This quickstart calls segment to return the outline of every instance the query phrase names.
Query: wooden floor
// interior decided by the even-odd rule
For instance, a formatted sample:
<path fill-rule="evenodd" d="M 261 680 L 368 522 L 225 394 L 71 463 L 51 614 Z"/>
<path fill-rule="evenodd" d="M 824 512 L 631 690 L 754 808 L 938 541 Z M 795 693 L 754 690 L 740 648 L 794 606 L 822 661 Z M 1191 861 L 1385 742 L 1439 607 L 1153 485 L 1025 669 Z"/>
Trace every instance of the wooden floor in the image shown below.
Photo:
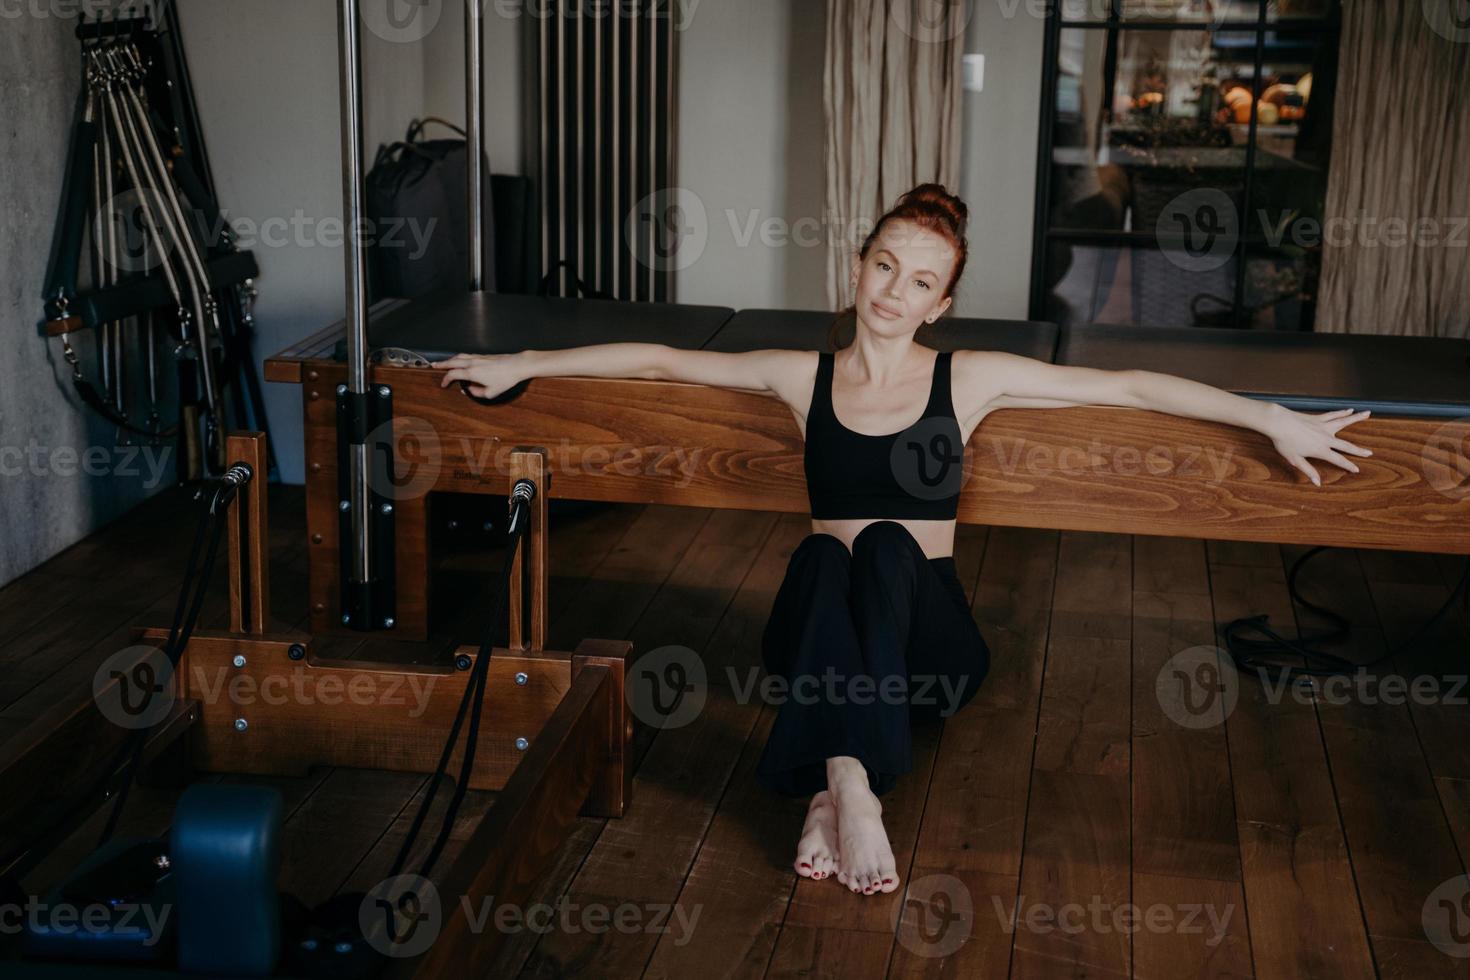
<path fill-rule="evenodd" d="M 1190 728 L 1170 720 L 1180 683 L 1169 658 L 1214 640 L 1213 624 L 1261 612 L 1284 634 L 1320 625 L 1288 596 L 1285 571 L 1301 548 L 962 526 L 956 545 L 957 567 L 994 656 L 992 674 L 971 706 L 916 739 L 913 770 L 884 801 L 885 819 L 909 894 L 856 897 L 835 881 L 800 880 L 789 868 L 805 804 L 766 795 L 751 778 L 775 708 L 737 700 L 722 679 L 757 664 L 760 631 L 791 552 L 810 528 L 799 516 L 654 506 L 598 505 L 553 521 L 550 647 L 569 650 L 583 637 L 630 638 L 637 652 L 676 643 L 700 652 L 714 680 L 706 707 L 690 725 L 642 740 L 632 809 L 622 821 L 582 819 L 542 889 L 550 930 L 515 932 L 494 976 L 679 977 L 831 976 L 1405 978 L 1470 975 L 1466 857 L 1470 840 L 1470 690 L 1447 679 L 1438 699 L 1276 697 L 1247 677 L 1225 723 Z M 195 511 L 182 491 L 170 491 L 0 591 L 0 737 L 54 703 L 86 694 L 98 662 L 127 644 L 131 626 L 167 623 Z M 339 769 L 275 781 L 287 798 L 285 889 L 313 905 L 340 891 L 367 891 L 385 875 L 427 780 L 423 776 Z M 1465 559 L 1385 552 L 1332 551 L 1314 558 L 1300 583 L 1307 598 L 1345 612 L 1355 623 L 1344 655 L 1366 662 L 1406 638 L 1448 595 Z M 279 624 L 301 626 L 306 618 L 303 499 L 299 488 L 272 487 L 272 593 Z M 1459 608 L 1393 663 L 1403 675 L 1464 675 L 1470 631 Z M 460 531 L 441 578 L 440 607 L 484 587 L 472 574 L 491 562 L 472 548 L 477 532 Z M 337 655 L 426 660 L 448 648 L 449 636 L 429 645 L 335 639 L 321 648 Z M 130 800 L 125 832 L 163 832 L 174 796 L 150 790 Z M 68 869 L 96 835 L 96 820 L 26 882 L 34 889 Z M 470 793 L 455 836 L 461 841 L 493 801 L 493 793 Z M 1461 956 L 1442 953 L 1425 930 L 1429 921 L 1454 920 L 1434 936 Z M 472 631 L 482 607 L 470 602 L 455 627 Z M 223 595 L 218 581 L 205 619 L 222 621 Z"/>

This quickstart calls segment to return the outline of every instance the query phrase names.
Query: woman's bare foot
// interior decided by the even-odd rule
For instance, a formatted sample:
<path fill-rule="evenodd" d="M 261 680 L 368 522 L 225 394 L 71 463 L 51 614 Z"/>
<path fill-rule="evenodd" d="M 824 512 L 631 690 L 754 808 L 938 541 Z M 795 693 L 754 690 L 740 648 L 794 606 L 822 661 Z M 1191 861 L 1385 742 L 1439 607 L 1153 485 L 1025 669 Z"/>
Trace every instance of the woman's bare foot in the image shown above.
<path fill-rule="evenodd" d="M 881 818 L 881 804 L 869 787 L 866 771 L 860 761 L 852 757 L 835 757 L 827 760 L 828 789 L 836 811 L 838 849 L 840 854 L 837 878 L 853 891 L 865 894 L 895 891 L 899 885 L 896 864 Z"/>
<path fill-rule="evenodd" d="M 814 795 L 811 801 L 797 850 L 794 867 L 801 876 L 817 879 L 828 877 L 836 870 L 838 856 L 836 814 L 829 792 L 825 790 Z"/>

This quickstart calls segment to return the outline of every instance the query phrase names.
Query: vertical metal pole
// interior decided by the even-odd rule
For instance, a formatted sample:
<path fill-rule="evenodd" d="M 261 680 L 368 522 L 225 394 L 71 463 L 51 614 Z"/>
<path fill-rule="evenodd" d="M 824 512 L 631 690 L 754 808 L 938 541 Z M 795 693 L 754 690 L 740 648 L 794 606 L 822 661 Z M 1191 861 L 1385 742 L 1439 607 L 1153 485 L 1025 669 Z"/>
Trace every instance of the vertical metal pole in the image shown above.
<path fill-rule="evenodd" d="M 484 178 L 482 171 L 482 120 L 484 87 L 482 39 L 483 14 L 479 0 L 465 0 L 466 118 L 467 148 L 467 198 L 469 213 L 469 289 L 476 292 L 483 289 L 484 212 L 483 208 Z"/>
<path fill-rule="evenodd" d="M 548 139 L 548 68 L 549 52 L 548 35 L 549 29 L 546 17 L 536 18 L 539 44 L 537 106 L 537 112 L 539 124 L 538 182 L 537 191 L 541 232 L 541 262 L 537 274 L 538 281 L 547 272 L 549 265 L 549 194 L 547 189 L 548 173 L 547 155 Z"/>
<path fill-rule="evenodd" d="M 639 51 L 639 16 L 643 0 L 639 0 L 631 11 L 629 57 L 629 86 L 628 167 L 629 171 L 628 206 L 631 213 L 639 204 L 638 166 L 639 156 L 639 69 L 641 65 Z M 634 301 L 645 299 L 640 290 L 640 280 L 642 229 L 638 216 L 633 213 L 634 228 L 630 248 L 629 267 L 630 289 L 628 299 Z"/>
<path fill-rule="evenodd" d="M 663 158 L 665 170 L 660 187 L 671 188 L 676 186 L 677 165 L 678 127 L 676 94 L 678 85 L 677 38 L 674 19 L 677 8 L 670 8 L 668 19 L 665 86 L 666 106 L 665 150 Z M 667 302 L 676 302 L 675 287 L 678 277 L 665 270 L 663 274 L 664 292 L 658 299 Z M 666 195 L 665 206 L 670 208 L 675 202 L 671 195 Z"/>
<path fill-rule="evenodd" d="M 344 190 L 344 218 L 348 235 L 346 258 L 347 383 L 349 394 L 363 396 L 367 391 L 367 342 L 366 257 L 360 226 L 363 210 L 363 180 L 359 0 L 339 0 L 339 34 L 342 166 Z M 351 519 L 354 549 L 350 581 L 363 584 L 372 580 L 374 571 L 368 517 L 369 495 L 367 447 L 360 434 L 355 434 L 349 447 Z"/>
<path fill-rule="evenodd" d="M 611 253 L 611 280 L 606 290 L 612 295 L 620 298 L 626 295 L 621 282 L 621 263 L 623 243 L 623 216 L 620 206 L 622 198 L 621 161 L 623 141 L 621 129 L 621 53 L 624 44 L 621 23 L 623 15 L 619 10 L 611 21 L 611 37 L 612 59 L 611 74 L 612 86 L 609 107 L 611 121 L 610 184 L 609 217 L 609 246 Z"/>
<path fill-rule="evenodd" d="M 595 17 L 593 25 L 593 82 L 594 88 L 593 129 L 593 204 L 591 210 L 594 262 L 586 277 L 594 289 L 600 291 L 604 288 L 603 269 L 605 249 L 602 226 L 602 160 L 605 150 L 602 127 L 604 110 L 602 49 L 603 44 L 601 28 L 604 17 Z"/>
<path fill-rule="evenodd" d="M 657 110 L 658 106 L 657 87 L 659 64 L 657 3 L 650 5 L 648 13 L 648 128 L 647 133 L 648 157 L 648 180 L 647 189 L 650 193 L 654 213 L 651 219 L 645 222 L 647 229 L 647 300 L 658 301 L 655 289 L 657 255 L 655 239 L 658 224 L 664 220 L 656 163 L 656 151 L 658 139 Z"/>
<path fill-rule="evenodd" d="M 557 245 L 556 256 L 559 263 L 567 258 L 566 233 L 566 155 L 567 81 L 565 36 L 566 30 L 566 13 L 564 7 L 559 4 L 556 9 L 556 52 L 557 96 L 555 113 L 557 158 L 556 171 L 557 221 Z M 558 289 L 564 289 L 565 272 L 558 270 L 557 279 Z"/>
<path fill-rule="evenodd" d="M 585 57 L 584 44 L 587 24 L 579 4 L 576 15 L 575 80 L 576 89 L 574 123 L 576 129 L 575 196 L 574 219 L 576 223 L 576 248 L 573 266 L 576 276 L 586 276 L 588 272 L 585 262 L 583 232 L 586 222 L 584 193 L 585 155 L 583 134 L 585 128 L 584 111 L 584 81 L 583 77 Z M 577 284 L 573 282 L 573 296 L 579 295 Z"/>

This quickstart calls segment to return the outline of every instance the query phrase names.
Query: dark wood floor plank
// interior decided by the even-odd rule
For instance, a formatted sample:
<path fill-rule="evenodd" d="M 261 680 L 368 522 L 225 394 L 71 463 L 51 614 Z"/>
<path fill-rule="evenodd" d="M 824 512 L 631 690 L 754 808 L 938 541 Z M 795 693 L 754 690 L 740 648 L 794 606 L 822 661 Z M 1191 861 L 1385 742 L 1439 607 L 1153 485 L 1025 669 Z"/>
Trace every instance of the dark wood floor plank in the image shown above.
<path fill-rule="evenodd" d="M 614 909 L 627 903 L 670 906 L 679 892 L 761 709 L 757 702 L 740 703 L 728 687 L 705 684 L 706 704 L 689 724 L 667 729 L 645 729 L 647 747 L 635 775 L 632 806 L 622 820 L 608 822 L 567 891 L 569 901 Z M 672 645 L 687 647 L 701 664 L 725 658 L 706 654 L 731 601 L 763 554 L 771 565 L 770 539 L 775 516 L 716 510 L 695 527 L 697 515 L 672 513 L 679 508 L 650 508 L 639 532 L 665 542 L 681 542 L 679 528 L 695 528 L 691 541 L 677 550 L 646 549 L 634 579 L 662 584 L 648 596 L 640 616 L 629 624 L 629 638 L 634 644 L 633 663 L 652 650 Z M 637 976 L 650 956 L 660 935 L 646 928 L 598 932 L 553 930 L 537 944 L 523 971 L 532 976 L 560 975 L 573 967 L 608 976 Z"/>
<path fill-rule="evenodd" d="M 110 636 L 117 636 L 136 623 L 137 606 L 123 602 L 95 601 L 70 609 L 66 613 L 48 617 L 5 646 L 0 671 L 0 710 L 9 707 L 76 659 L 87 654 L 99 645 L 108 645 L 108 655 L 123 647 L 108 642 Z"/>
<path fill-rule="evenodd" d="M 768 531 L 765 544 L 729 603 L 711 636 L 705 658 L 709 683 L 743 689 L 763 675 L 761 645 L 764 629 L 793 552 L 811 531 L 809 518 L 804 515 L 777 514 Z"/>
<path fill-rule="evenodd" d="M 994 528 L 988 538 L 984 565 L 974 593 L 973 610 L 992 649 L 992 667 L 975 700 L 996 708 L 1014 708 L 1034 712 L 1041 687 L 1058 561 L 1059 532 L 1012 528 Z"/>
<path fill-rule="evenodd" d="M 1206 671 L 1218 671 L 1205 549 L 1199 540 L 1135 537 L 1135 579 L 1141 587 L 1133 592 L 1132 763 L 1133 875 L 1165 875 L 1240 883 L 1240 863 L 1222 706 L 1206 698 L 1195 669 L 1200 657 L 1207 658 Z"/>
<path fill-rule="evenodd" d="M 756 782 L 754 774 L 779 706 L 764 703 L 676 904 L 689 916 L 697 915 L 697 938 L 670 933 L 658 937 L 645 976 L 684 977 L 714 959 L 723 964 L 726 976 L 761 977 L 771 956 L 797 877 L 790 865 L 805 815 L 806 801 L 777 797 Z M 810 522 L 800 515 L 783 515 L 774 522 L 760 552 L 712 634 L 706 659 L 712 686 L 721 685 L 735 695 L 760 676 L 760 638 L 792 553 L 810 532 Z"/>
<path fill-rule="evenodd" d="M 892 937 L 883 933 L 832 926 L 790 925 L 783 929 L 782 938 L 766 974 L 767 980 L 851 980 L 856 977 L 882 977 Z"/>
<path fill-rule="evenodd" d="M 1256 975 L 1263 980 L 1284 980 L 1304 976 L 1373 977 L 1374 970 L 1314 706 L 1289 696 L 1273 697 L 1254 675 L 1240 675 L 1237 704 L 1226 720 L 1249 930 Z M 1265 612 L 1280 632 L 1293 633 L 1296 626 L 1277 547 L 1235 548 L 1259 559 L 1235 564 L 1209 563 L 1216 623 Z"/>
<path fill-rule="evenodd" d="M 914 860 L 925 868 L 978 872 L 1018 879 L 1039 704 L 1048 625 L 1047 612 L 1056 571 L 1056 536 L 1052 532 L 992 528 L 973 595 L 973 612 L 992 652 L 990 673 L 971 703 L 947 721 Z"/>
<path fill-rule="evenodd" d="M 1465 875 L 1464 855 L 1457 847 L 1450 813 L 1456 801 L 1441 799 L 1442 784 L 1434 776 L 1461 772 L 1467 744 L 1446 744 L 1447 733 L 1470 734 L 1464 722 L 1463 658 L 1451 652 L 1464 646 L 1455 623 L 1446 620 L 1409 645 L 1410 636 L 1439 608 L 1449 593 L 1432 580 L 1438 568 L 1431 555 L 1396 565 L 1423 571 L 1423 583 L 1378 582 L 1367 576 L 1358 552 L 1333 550 L 1316 557 L 1315 582 L 1354 626 L 1339 655 L 1358 663 L 1380 660 L 1389 649 L 1403 649 L 1398 656 L 1325 690 L 1318 707 L 1374 955 L 1382 974 L 1470 977 L 1470 959 L 1447 957 L 1431 945 L 1424 926 L 1424 905 L 1443 882 Z M 1383 563 L 1369 561 L 1367 569 L 1384 570 Z M 1289 556 L 1300 549 L 1282 549 Z"/>
<path fill-rule="evenodd" d="M 1059 635 L 1126 640 L 1130 637 L 1132 576 L 1131 537 L 1126 535 L 1065 532 L 1061 536 L 1061 548 L 1051 618 L 1051 632 L 1054 637 Z"/>
<path fill-rule="evenodd" d="M 76 580 L 44 569 L 37 569 L 16 579 L 0 589 L 0 637 L 4 637 L 4 646 L 8 647 L 10 643 L 42 621 L 75 602 L 88 591 Z"/>
<path fill-rule="evenodd" d="M 1012 957 L 1011 978 L 1126 977 L 1130 975 L 1130 936 L 1113 925 L 1114 915 L 1123 913 L 1131 899 L 1129 856 L 1129 790 L 1127 773 L 1092 773 L 1037 769 L 1033 776 Z M 1094 906 L 1102 911 L 1094 917 Z"/>
<path fill-rule="evenodd" d="M 637 516 L 613 549 L 607 552 L 559 618 L 548 623 L 548 645 L 555 649 L 573 649 L 584 637 L 628 638 L 647 606 L 660 589 L 672 569 L 714 513 L 707 509 L 659 505 L 642 506 Z"/>
<path fill-rule="evenodd" d="M 1138 910 L 1131 941 L 1135 977 L 1247 977 L 1252 973 L 1249 931 L 1242 886 L 1224 707 L 1207 689 L 1218 673 L 1206 547 L 1192 539 L 1135 537 L 1133 632 L 1132 904 Z"/>
<path fill-rule="evenodd" d="M 661 733 L 652 745 L 634 781 L 633 802 L 624 818 L 606 823 L 564 897 L 581 908 L 597 907 L 612 917 L 621 908 L 638 908 L 640 929 L 599 932 L 556 928 L 540 938 L 523 974 L 552 978 L 576 971 L 607 977 L 638 977 L 658 937 L 640 926 L 648 924 L 640 910 L 673 902 L 694 861 L 730 776 L 759 714 L 759 705 L 739 705 L 723 689 L 713 688 L 702 712 L 689 725 Z"/>
<path fill-rule="evenodd" d="M 757 980 L 765 975 L 798 876 L 791 869 L 792 853 L 805 816 L 806 801 L 776 797 L 755 781 L 755 769 L 776 713 L 775 706 L 765 706 L 745 745 L 736 770 L 674 904 L 682 912 L 675 922 L 691 922 L 689 930 L 677 927 L 654 937 L 653 952 L 642 975 L 647 980 L 676 980 L 705 973 L 716 963 L 721 977 Z"/>
<path fill-rule="evenodd" d="M 982 980 L 1007 976 L 1016 926 L 1017 876 L 948 867 L 926 867 L 916 862 L 910 871 L 911 879 L 899 914 L 887 977 L 894 978 L 971 978 Z"/>
<path fill-rule="evenodd" d="M 1069 533 L 1061 534 L 1021 869 L 1011 970 L 1012 977 L 1128 976 L 1131 968 L 1130 935 L 1106 924 L 1130 901 L 1130 640 L 1132 625 L 1132 544 L 1128 535 Z M 1103 917 L 1073 918 L 1073 910 L 1105 909 Z"/>
<path fill-rule="evenodd" d="M 1245 978 L 1253 976 L 1250 940 L 1243 890 L 1241 883 L 1134 872 L 1133 881 L 1133 903 L 1138 911 L 1133 927 L 1134 976 L 1143 980 L 1185 980 L 1189 978 Z"/>

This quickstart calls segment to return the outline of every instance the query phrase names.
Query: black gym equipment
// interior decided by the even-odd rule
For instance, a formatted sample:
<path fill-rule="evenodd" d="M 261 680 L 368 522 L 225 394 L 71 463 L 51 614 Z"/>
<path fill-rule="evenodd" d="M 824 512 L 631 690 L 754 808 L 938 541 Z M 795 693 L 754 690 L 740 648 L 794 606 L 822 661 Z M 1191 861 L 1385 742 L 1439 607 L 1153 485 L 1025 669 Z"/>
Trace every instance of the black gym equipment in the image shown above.
<path fill-rule="evenodd" d="M 223 433 L 232 428 L 266 429 L 263 398 L 251 348 L 257 266 L 252 254 L 237 247 L 217 203 L 174 4 L 165 2 L 156 13 L 89 21 L 84 16 L 75 33 L 81 43 L 83 83 L 76 107 L 56 232 L 44 290 L 44 335 L 59 337 L 75 391 L 84 404 L 116 426 L 118 441 L 179 439 L 182 480 L 223 472 Z M 84 371 L 72 334 L 90 329 L 97 340 L 97 381 Z M 163 417 L 168 397 L 164 358 L 170 356 L 176 369 L 175 418 L 166 424 Z M 88 254 L 90 283 L 78 282 L 84 244 Z M 129 380 L 142 375 L 144 395 L 131 394 Z"/>

